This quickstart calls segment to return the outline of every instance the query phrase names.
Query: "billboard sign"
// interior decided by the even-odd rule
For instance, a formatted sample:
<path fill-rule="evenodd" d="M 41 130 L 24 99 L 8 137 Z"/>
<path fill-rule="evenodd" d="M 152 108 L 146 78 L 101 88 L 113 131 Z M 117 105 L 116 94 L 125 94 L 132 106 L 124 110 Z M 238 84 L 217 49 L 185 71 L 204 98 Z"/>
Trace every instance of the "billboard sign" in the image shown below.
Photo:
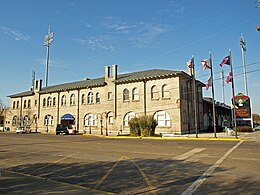
<path fill-rule="evenodd" d="M 249 97 L 244 95 L 245 94 L 239 93 L 234 97 L 235 103 L 235 109 L 236 117 L 239 118 L 251 118 L 251 114 L 250 99 Z"/>

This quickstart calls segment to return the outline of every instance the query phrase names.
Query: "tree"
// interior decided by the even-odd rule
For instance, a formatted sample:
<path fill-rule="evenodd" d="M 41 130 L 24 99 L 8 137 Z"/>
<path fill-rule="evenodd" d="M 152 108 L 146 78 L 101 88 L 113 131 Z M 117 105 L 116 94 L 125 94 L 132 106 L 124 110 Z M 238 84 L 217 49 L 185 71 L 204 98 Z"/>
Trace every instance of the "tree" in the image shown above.
<path fill-rule="evenodd" d="M 260 115 L 255 113 L 252 114 L 253 118 L 253 123 L 256 124 L 260 124 Z"/>

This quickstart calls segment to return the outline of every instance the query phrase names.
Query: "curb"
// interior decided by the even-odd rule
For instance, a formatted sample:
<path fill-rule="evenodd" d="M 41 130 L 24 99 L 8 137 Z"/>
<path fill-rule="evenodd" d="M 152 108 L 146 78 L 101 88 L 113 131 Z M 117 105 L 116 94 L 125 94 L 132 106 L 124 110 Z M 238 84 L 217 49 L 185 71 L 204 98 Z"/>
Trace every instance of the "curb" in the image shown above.
<path fill-rule="evenodd" d="M 208 141 L 212 140 L 213 141 L 238 141 L 245 140 L 245 141 L 248 139 L 236 138 L 233 137 L 229 138 L 222 138 L 224 137 L 217 138 L 203 137 L 199 138 L 191 137 L 157 137 L 140 137 L 122 136 L 112 136 L 98 135 L 82 134 L 83 136 L 90 137 L 106 138 L 109 139 L 142 139 L 159 140 L 189 140 L 204 141 Z"/>

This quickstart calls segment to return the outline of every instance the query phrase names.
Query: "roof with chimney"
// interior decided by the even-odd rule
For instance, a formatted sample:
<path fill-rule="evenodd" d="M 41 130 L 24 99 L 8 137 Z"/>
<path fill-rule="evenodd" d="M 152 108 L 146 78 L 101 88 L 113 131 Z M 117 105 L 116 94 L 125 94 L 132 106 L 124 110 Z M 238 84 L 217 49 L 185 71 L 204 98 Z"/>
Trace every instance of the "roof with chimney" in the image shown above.
<path fill-rule="evenodd" d="M 116 80 L 112 82 L 118 84 L 122 84 L 127 83 L 144 81 L 160 79 L 175 77 L 184 77 L 188 79 L 191 79 L 192 77 L 183 71 L 164 70 L 160 69 L 151 69 L 153 70 L 148 70 L 129 73 L 122 74 L 118 75 Z M 88 88 L 101 87 L 107 85 L 107 84 L 104 77 L 100 77 L 102 78 L 89 79 L 85 79 L 80 81 L 61 84 L 45 87 L 42 88 L 39 92 L 40 94 L 56 92 L 73 90 L 78 89 Z M 34 95 L 34 92 L 32 91 L 33 90 L 20 93 L 19 93 L 8 96 L 12 98 L 28 96 Z M 205 86 L 205 84 L 197 80 L 197 83 L 202 86 Z"/>

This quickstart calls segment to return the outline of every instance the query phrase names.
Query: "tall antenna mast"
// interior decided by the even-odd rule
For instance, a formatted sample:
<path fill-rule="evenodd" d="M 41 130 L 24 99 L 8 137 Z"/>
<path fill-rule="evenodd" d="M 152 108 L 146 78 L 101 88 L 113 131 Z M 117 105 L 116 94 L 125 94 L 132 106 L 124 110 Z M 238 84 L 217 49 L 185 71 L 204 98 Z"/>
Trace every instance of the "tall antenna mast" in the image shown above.
<path fill-rule="evenodd" d="M 44 36 L 44 45 L 47 49 L 46 56 L 46 74 L 45 85 L 47 88 L 48 84 L 48 73 L 49 57 L 49 48 L 52 42 L 53 42 L 54 34 L 55 33 L 51 32 L 50 25 L 49 26 L 48 34 Z"/>

